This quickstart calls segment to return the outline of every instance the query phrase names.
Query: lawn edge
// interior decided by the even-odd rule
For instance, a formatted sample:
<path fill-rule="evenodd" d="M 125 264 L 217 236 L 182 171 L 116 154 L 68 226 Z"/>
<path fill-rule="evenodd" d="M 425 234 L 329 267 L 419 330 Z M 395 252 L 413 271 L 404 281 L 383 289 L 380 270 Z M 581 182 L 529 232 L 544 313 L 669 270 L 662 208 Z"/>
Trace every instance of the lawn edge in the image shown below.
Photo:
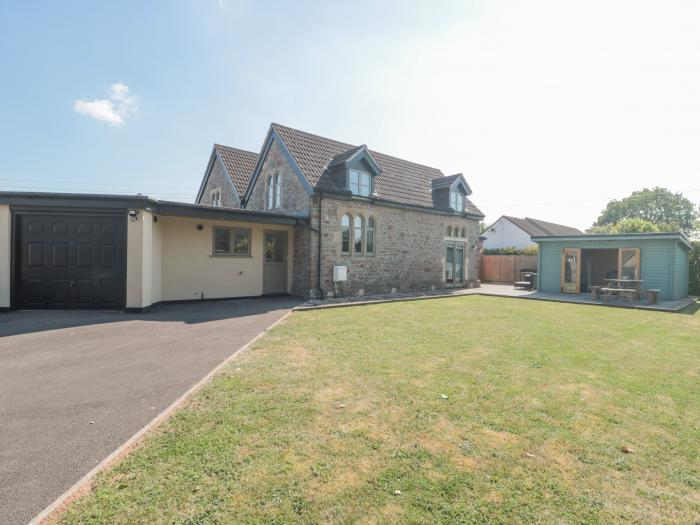
<path fill-rule="evenodd" d="M 294 312 L 293 308 L 268 327 L 264 329 L 246 344 L 236 350 L 208 373 L 138 431 L 45 508 L 32 518 L 28 525 L 44 525 L 56 522 L 67 508 L 69 504 L 78 499 L 88 492 L 92 486 L 95 477 L 100 473 L 110 468 L 130 453 L 147 438 L 149 434 L 165 422 L 185 405 L 191 398 L 195 394 L 211 382 L 222 369 L 242 353 L 252 346 L 269 331 L 288 318 Z"/>

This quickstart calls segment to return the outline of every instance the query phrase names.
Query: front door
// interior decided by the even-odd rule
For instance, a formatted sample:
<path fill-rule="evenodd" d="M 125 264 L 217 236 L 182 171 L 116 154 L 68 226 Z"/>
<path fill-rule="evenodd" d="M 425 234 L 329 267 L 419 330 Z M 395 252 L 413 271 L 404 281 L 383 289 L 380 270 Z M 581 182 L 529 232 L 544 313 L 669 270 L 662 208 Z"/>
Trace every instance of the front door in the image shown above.
<path fill-rule="evenodd" d="M 445 281 L 447 287 L 455 287 L 462 286 L 464 278 L 464 244 L 456 242 L 449 242 L 446 244 L 445 261 Z"/>
<path fill-rule="evenodd" d="M 561 289 L 563 293 L 580 293 L 580 277 L 581 269 L 580 267 L 581 249 L 564 249 L 562 253 Z"/>
<path fill-rule="evenodd" d="M 264 231 L 264 256 L 263 279 L 263 294 L 278 294 L 287 293 L 287 232 L 283 231 Z"/>

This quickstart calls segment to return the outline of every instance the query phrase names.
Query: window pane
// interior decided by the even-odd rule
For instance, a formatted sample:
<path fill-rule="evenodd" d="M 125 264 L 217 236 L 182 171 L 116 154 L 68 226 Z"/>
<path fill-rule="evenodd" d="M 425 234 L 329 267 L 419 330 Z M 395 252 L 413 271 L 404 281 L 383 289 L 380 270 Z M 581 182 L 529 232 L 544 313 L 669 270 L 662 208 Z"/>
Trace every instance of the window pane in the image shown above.
<path fill-rule="evenodd" d="M 230 234 L 229 230 L 216 228 L 214 231 L 214 254 L 230 254 Z"/>
<path fill-rule="evenodd" d="M 277 173 L 274 178 L 275 186 L 274 191 L 275 189 L 275 208 L 280 208 L 281 206 L 281 177 Z"/>
<path fill-rule="evenodd" d="M 272 209 L 274 204 L 274 192 L 273 179 L 271 175 L 268 179 L 268 196 L 267 194 L 268 200 L 267 198 L 268 204 L 267 202 L 268 209 Z"/>
<path fill-rule="evenodd" d="M 366 254 L 370 255 L 374 254 L 374 229 L 375 227 L 374 218 L 368 219 L 366 237 Z"/>
<path fill-rule="evenodd" d="M 344 215 L 341 222 L 341 238 L 342 236 L 341 245 L 341 251 L 344 253 L 349 253 L 350 249 L 350 219 L 348 215 Z"/>
<path fill-rule="evenodd" d="M 362 254 L 363 223 L 362 217 L 357 216 L 354 220 L 354 250 L 355 254 Z"/>
<path fill-rule="evenodd" d="M 233 231 L 233 255 L 249 255 L 250 251 L 249 249 L 250 245 L 249 234 L 250 234 L 249 230 L 238 229 Z"/>
<path fill-rule="evenodd" d="M 349 177 L 350 177 L 349 186 L 350 191 L 354 194 L 359 194 L 359 175 L 358 171 L 354 170 L 350 170 Z"/>
<path fill-rule="evenodd" d="M 625 250 L 621 250 L 622 273 L 621 278 L 624 279 L 631 279 L 633 280 L 638 279 L 639 271 L 638 272 L 639 263 L 636 250 Z"/>
<path fill-rule="evenodd" d="M 361 173 L 361 180 L 360 195 L 367 197 L 369 197 L 371 188 L 371 176 L 367 173 Z"/>

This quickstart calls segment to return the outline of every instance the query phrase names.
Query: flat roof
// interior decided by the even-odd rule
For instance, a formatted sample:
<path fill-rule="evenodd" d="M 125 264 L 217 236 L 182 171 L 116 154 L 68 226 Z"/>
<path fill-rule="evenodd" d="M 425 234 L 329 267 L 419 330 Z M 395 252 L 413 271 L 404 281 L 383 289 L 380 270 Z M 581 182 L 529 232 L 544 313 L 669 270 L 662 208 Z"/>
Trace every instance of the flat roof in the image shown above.
<path fill-rule="evenodd" d="M 14 207 L 41 208 L 54 208 L 58 213 L 62 209 L 70 208 L 75 209 L 105 209 L 110 210 L 143 209 L 166 216 L 176 216 L 220 220 L 236 220 L 241 221 L 291 225 L 305 223 L 307 219 L 298 216 L 240 209 L 221 208 L 197 204 L 159 200 L 143 195 L 56 193 L 33 192 L 0 192 L 0 204 L 7 204 Z"/>
<path fill-rule="evenodd" d="M 687 236 L 681 232 L 650 232 L 648 233 L 604 234 L 551 236 L 534 236 L 530 238 L 536 242 L 554 242 L 559 241 L 582 242 L 605 241 L 612 242 L 616 241 L 643 240 L 671 239 L 680 241 L 692 250 L 692 246 Z"/>

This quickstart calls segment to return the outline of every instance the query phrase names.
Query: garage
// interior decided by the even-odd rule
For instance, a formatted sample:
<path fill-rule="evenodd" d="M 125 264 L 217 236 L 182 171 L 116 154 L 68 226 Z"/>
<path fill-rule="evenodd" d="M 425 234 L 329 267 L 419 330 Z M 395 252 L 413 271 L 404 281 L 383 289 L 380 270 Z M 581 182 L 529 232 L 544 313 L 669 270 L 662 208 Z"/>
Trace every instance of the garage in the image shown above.
<path fill-rule="evenodd" d="M 125 241 L 126 223 L 125 214 L 93 213 L 62 213 L 16 212 L 14 217 L 15 253 L 14 265 L 15 303 L 19 308 L 97 308 L 120 309 L 125 306 L 126 245 Z"/>
<path fill-rule="evenodd" d="M 0 192 L 0 312 L 22 309 L 97 309 L 145 312 L 162 303 L 226 299 L 291 293 L 294 267 L 294 228 L 308 228 L 308 223 L 298 217 L 274 213 L 218 208 L 193 204 L 161 201 L 140 195 L 68 194 L 21 192 Z"/>

